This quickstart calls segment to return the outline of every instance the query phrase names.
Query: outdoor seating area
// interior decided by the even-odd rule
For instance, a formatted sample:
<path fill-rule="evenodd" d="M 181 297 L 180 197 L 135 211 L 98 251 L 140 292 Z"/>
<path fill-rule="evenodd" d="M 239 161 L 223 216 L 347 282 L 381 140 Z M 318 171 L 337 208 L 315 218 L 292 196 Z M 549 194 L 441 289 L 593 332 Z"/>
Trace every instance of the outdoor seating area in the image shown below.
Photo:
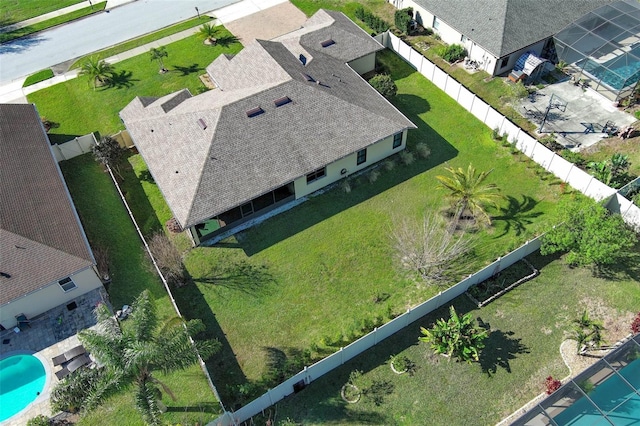
<path fill-rule="evenodd" d="M 79 345 L 62 354 L 52 358 L 53 365 L 58 366 L 70 361 L 77 357 L 86 353 L 86 350 L 83 345 Z"/>
<path fill-rule="evenodd" d="M 67 365 L 63 365 L 63 368 L 55 373 L 56 377 L 61 380 L 68 376 L 69 374 L 74 372 L 80 368 L 88 365 L 92 363 L 92 362 L 88 354 L 83 354 L 71 360 Z"/>

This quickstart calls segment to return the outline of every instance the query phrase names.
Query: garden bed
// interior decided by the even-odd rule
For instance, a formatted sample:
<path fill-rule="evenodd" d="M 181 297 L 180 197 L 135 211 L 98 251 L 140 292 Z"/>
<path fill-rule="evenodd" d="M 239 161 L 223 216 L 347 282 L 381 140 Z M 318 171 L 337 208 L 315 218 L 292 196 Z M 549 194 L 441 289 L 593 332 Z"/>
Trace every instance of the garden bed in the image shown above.
<path fill-rule="evenodd" d="M 496 299 L 517 286 L 537 276 L 540 272 L 524 258 L 488 279 L 476 285 L 469 288 L 466 293 L 469 298 L 479 307 L 481 307 Z"/>

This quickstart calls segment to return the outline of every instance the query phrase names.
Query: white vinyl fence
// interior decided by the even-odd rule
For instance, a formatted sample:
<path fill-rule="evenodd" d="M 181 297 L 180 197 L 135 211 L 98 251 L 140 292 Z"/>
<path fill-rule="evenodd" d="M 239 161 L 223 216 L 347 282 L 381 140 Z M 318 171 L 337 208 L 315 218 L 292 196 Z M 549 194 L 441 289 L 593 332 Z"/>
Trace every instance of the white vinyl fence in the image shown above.
<path fill-rule="evenodd" d="M 461 295 L 470 287 L 487 279 L 540 248 L 540 236 L 535 239 L 529 241 L 522 246 L 444 291 L 388 322 L 333 354 L 310 366 L 306 367 L 300 372 L 246 405 L 235 412 L 226 412 L 220 417 L 208 425 L 210 426 L 221 426 L 236 425 L 247 420 L 290 395 L 294 392 L 294 386 L 301 388 L 338 367 L 433 311 Z"/>
<path fill-rule="evenodd" d="M 546 170 L 584 194 L 599 201 L 610 198 L 607 207 L 612 211 L 621 214 L 626 222 L 640 230 L 640 209 L 622 195 L 547 148 L 438 67 L 393 34 L 388 32 L 376 37 L 383 45 L 393 50 L 423 75 L 491 129 L 499 129 L 499 134 L 508 134 L 508 140 L 515 143 L 516 147 Z M 234 412 L 227 412 L 208 425 L 213 426 L 236 425 L 251 418 L 294 392 L 294 387 L 304 387 L 314 380 L 331 371 L 412 323 L 464 293 L 469 287 L 485 280 L 540 248 L 540 236 L 517 249 L 443 292 L 401 315 L 326 358 L 312 365 L 238 410 Z"/>
<path fill-rule="evenodd" d="M 92 151 L 92 147 L 96 144 L 95 134 L 91 133 L 90 134 L 78 137 L 75 138 L 65 143 L 52 145 L 51 148 L 54 156 L 57 162 L 70 159 L 75 157 Z"/>

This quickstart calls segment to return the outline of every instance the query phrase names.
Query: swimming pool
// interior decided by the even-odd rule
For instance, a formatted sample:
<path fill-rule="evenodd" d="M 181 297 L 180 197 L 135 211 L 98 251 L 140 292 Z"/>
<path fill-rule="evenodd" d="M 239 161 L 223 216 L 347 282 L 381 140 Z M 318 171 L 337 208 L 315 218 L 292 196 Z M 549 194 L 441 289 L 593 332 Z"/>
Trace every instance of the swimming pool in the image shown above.
<path fill-rule="evenodd" d="M 24 354 L 10 356 L 4 359 L 0 360 L 0 421 L 6 420 L 19 412 L 36 399 L 43 389 L 46 381 L 46 374 L 44 366 L 39 359 L 32 355 Z"/>
<path fill-rule="evenodd" d="M 611 425 L 608 421 L 603 418 L 601 411 L 616 425 L 640 425 L 640 397 L 629 384 L 636 389 L 640 388 L 640 359 L 636 359 L 617 372 L 621 375 L 612 375 L 603 382 L 598 384 L 588 395 L 589 399 L 585 397 L 580 398 L 553 419 L 559 425 L 581 426 L 586 425 Z M 596 409 L 591 400 L 600 410 Z"/>

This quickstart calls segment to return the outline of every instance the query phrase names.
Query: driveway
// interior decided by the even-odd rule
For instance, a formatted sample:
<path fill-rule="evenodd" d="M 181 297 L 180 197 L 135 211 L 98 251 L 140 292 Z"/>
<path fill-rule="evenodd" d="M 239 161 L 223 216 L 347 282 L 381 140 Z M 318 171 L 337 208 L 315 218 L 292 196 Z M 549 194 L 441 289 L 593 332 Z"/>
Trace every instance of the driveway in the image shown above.
<path fill-rule="evenodd" d="M 226 28 L 239 39 L 246 46 L 250 42 L 256 39 L 269 40 L 300 28 L 308 17 L 288 1 L 269 8 L 230 22 L 223 22 Z"/>

